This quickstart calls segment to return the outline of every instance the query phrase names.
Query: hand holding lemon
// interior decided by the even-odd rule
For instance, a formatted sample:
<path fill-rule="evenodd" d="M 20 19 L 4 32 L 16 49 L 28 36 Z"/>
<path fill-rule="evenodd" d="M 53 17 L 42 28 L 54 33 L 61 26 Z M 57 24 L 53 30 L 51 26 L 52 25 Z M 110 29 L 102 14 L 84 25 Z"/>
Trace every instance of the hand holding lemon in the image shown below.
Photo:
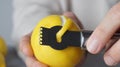
<path fill-rule="evenodd" d="M 85 54 L 85 51 L 80 49 L 79 47 L 67 47 L 66 49 L 60 50 L 56 50 L 49 46 L 41 45 L 40 42 L 40 27 L 50 28 L 56 26 L 62 26 L 62 24 L 64 24 L 62 29 L 61 30 L 59 35 L 55 35 L 58 36 L 58 41 L 62 41 L 60 39 L 61 35 L 63 35 L 66 30 L 76 31 L 80 31 L 79 30 L 70 18 L 64 16 L 56 15 L 52 15 L 50 16 L 49 16 L 41 20 L 38 24 L 33 31 L 31 39 L 31 44 L 34 54 L 37 59 L 38 60 L 46 64 L 51 67 L 73 67 L 80 62 L 83 58 Z M 70 20 L 68 22 L 62 23 L 66 20 Z"/>
<path fill-rule="evenodd" d="M 33 53 L 33 49 L 32 50 L 31 43 L 30 42 L 31 41 L 31 34 L 28 34 L 23 37 L 22 38 L 20 42 L 20 49 L 26 55 L 26 65 L 27 65 L 27 67 L 31 66 L 30 67 L 49 67 L 51 65 L 47 64 L 42 61 L 35 58 L 34 53 Z M 75 22 L 79 22 L 75 15 L 72 12 L 66 12 L 66 13 L 64 13 L 64 16 L 66 16 L 72 18 L 72 20 L 74 20 Z M 60 54 L 58 54 L 58 58 L 60 54 L 63 55 L 59 57 L 67 58 L 67 56 L 69 56 L 68 58 L 70 58 L 69 54 L 72 52 L 73 53 L 74 51 L 72 52 L 72 49 L 74 49 L 74 48 L 68 48 L 68 49 L 71 49 L 71 50 L 68 51 L 66 50 L 66 53 L 68 52 L 68 54 L 63 54 L 64 52 L 62 54 L 60 53 Z M 82 58 L 83 55 L 82 56 L 79 56 L 79 58 L 77 57 L 79 59 L 80 63 L 76 65 L 80 67 L 81 63 L 83 60 L 81 60 L 79 58 Z M 61 61 L 63 62 L 64 64 L 67 64 L 65 62 L 71 60 L 71 59 L 65 59 Z M 38 57 L 44 58 L 40 56 L 45 52 L 43 52 L 41 53 L 41 51 L 37 51 L 40 54 Z M 50 49 L 49 51 L 51 51 L 51 50 L 56 53 L 55 51 L 57 50 L 52 49 L 50 46 L 49 48 L 46 49 Z M 79 62 L 74 60 L 75 61 L 75 64 L 72 63 L 72 65 L 74 65 Z M 65 50 L 62 50 L 62 51 L 57 51 L 57 52 L 62 52 L 62 51 L 65 51 Z M 79 51 L 75 52 L 76 54 L 79 53 Z M 51 58 L 52 60 L 54 60 L 54 57 Z M 57 63 L 57 65 L 60 65 L 60 63 Z M 49 63 L 51 64 L 51 63 L 54 64 L 54 62 Z M 76 49 L 81 51 L 80 49 Z M 74 55 L 71 55 L 71 57 Z M 81 28 L 83 27 L 81 26 Z M 47 54 L 49 53 L 47 52 Z M 84 50 L 83 53 L 84 53 Z M 77 54 L 80 55 L 80 54 Z M 72 61 L 72 62 L 74 62 Z M 74 29 L 75 30 L 75 29 Z M 59 38 L 59 37 L 58 37 Z M 37 40 L 38 41 L 38 40 Z M 41 48 L 41 47 L 40 47 Z M 66 57 L 65 57 L 66 56 Z M 65 61 L 66 60 L 66 61 Z M 47 61 L 48 62 L 48 61 Z M 59 66 L 58 66 L 59 67 Z M 71 66 L 70 67 L 71 67 Z"/>

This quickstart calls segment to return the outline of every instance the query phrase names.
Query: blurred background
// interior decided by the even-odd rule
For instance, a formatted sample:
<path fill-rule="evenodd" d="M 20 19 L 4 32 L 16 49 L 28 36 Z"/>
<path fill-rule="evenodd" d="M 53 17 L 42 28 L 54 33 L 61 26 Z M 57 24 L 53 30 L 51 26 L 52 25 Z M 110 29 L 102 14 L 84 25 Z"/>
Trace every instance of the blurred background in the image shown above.
<path fill-rule="evenodd" d="M 3 38 L 4 36 L 5 41 L 6 39 L 7 44 L 12 44 L 10 37 L 11 36 L 12 26 L 12 15 L 13 11 L 12 4 L 12 0 L 0 0 L 0 34 Z"/>
<path fill-rule="evenodd" d="M 13 28 L 12 19 L 13 9 L 12 4 L 12 0 L 0 0 L 0 36 L 2 36 L 6 42 L 8 47 L 9 47 L 8 50 L 8 55 L 6 57 L 6 61 L 7 65 L 5 66 L 10 67 L 26 67 L 22 60 L 18 57 L 16 50 L 12 47 L 12 43 L 13 45 L 11 38 L 12 26 Z"/>
<path fill-rule="evenodd" d="M 14 48 L 10 47 L 12 44 L 11 38 L 12 26 L 12 15 L 13 13 L 12 0 L 0 0 L 0 36 L 4 37 L 4 38 L 6 42 L 8 46 L 9 44 L 9 51 L 8 55 L 6 59 L 7 65 L 7 67 L 25 67 L 25 65 L 18 56 Z M 101 54 L 95 55 L 88 54 L 87 58 L 85 62 L 82 67 L 109 67 L 107 66 L 106 66 L 103 60 L 103 52 L 99 53 Z M 116 67 L 120 67 L 120 64 L 116 66 Z"/>

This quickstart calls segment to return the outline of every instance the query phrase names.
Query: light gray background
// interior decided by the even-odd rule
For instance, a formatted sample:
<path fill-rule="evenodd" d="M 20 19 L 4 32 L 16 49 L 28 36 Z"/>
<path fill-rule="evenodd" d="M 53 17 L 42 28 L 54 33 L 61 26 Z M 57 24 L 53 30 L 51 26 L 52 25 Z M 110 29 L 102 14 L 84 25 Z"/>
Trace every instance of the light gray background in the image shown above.
<path fill-rule="evenodd" d="M 0 0 L 0 36 L 4 37 L 5 41 L 6 39 L 7 44 L 12 44 L 11 41 L 10 37 L 12 29 L 12 9 L 13 11 L 12 4 L 12 0 Z"/>
<path fill-rule="evenodd" d="M 12 4 L 12 0 L 0 0 L 0 36 L 1 34 L 2 38 L 3 36 L 6 41 L 8 45 L 9 43 L 9 45 L 12 44 L 11 39 L 12 25 L 12 15 L 13 11 Z M 86 61 L 83 66 L 84 67 L 109 67 L 105 65 L 103 59 L 103 53 L 99 53 L 101 54 L 95 55 L 88 54 Z M 117 66 L 115 67 L 120 67 L 120 64 Z M 18 62 L 17 64 L 19 64 Z"/>

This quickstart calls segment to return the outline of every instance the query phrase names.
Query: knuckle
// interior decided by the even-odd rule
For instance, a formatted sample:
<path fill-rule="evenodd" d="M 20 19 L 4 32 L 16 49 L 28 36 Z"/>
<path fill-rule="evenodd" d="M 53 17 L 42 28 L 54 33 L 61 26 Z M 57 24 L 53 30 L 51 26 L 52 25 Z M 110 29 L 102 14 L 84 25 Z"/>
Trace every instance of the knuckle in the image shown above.
<path fill-rule="evenodd" d="M 118 64 L 120 59 L 117 58 L 111 54 L 108 54 L 108 53 L 104 55 L 104 60 L 106 64 L 110 66 L 114 66 Z"/>
<path fill-rule="evenodd" d="M 22 41 L 28 41 L 29 40 L 29 36 L 27 35 L 26 35 L 22 37 L 21 40 Z"/>
<path fill-rule="evenodd" d="M 111 18 L 116 19 L 120 19 L 120 1 L 119 3 L 111 8 L 110 13 L 113 17 Z"/>
<path fill-rule="evenodd" d="M 108 32 L 102 27 L 98 27 L 97 29 L 99 34 L 108 34 Z"/>

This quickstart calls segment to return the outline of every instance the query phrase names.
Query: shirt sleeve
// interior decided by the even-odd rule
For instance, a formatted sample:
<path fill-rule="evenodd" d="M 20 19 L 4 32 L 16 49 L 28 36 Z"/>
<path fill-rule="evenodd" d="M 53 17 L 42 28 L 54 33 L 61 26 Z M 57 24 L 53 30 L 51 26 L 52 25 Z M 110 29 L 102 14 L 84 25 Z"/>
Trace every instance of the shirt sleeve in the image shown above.
<path fill-rule="evenodd" d="M 13 6 L 14 10 L 13 17 L 13 27 L 12 38 L 14 42 L 18 43 L 20 39 L 22 36 L 31 32 L 32 32 L 32 31 L 38 22 L 39 21 L 44 17 L 51 14 L 60 14 L 62 13 L 62 9 L 59 1 L 61 0 L 13 0 Z"/>

